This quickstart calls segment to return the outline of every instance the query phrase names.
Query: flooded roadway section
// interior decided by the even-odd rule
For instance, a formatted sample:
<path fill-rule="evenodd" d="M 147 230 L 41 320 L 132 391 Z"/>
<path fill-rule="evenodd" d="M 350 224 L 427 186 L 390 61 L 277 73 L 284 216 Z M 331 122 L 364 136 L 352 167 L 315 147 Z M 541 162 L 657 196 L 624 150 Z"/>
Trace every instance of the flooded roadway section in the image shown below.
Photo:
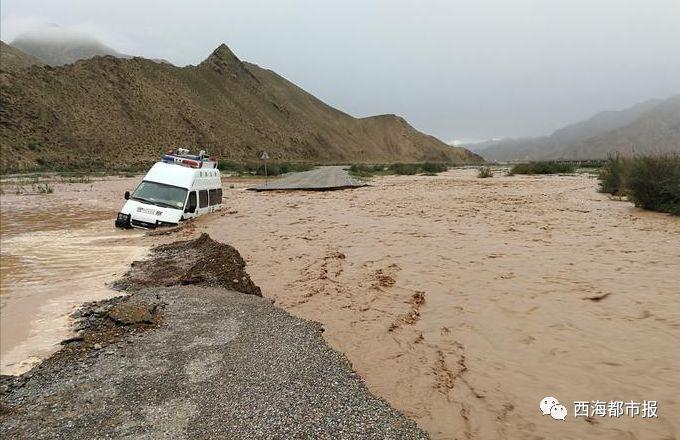
<path fill-rule="evenodd" d="M 57 194 L 46 195 L 3 196 L 0 220 L 0 374 L 19 374 L 26 371 L 58 348 L 58 343 L 71 335 L 69 315 L 82 303 L 111 297 L 119 294 L 106 286 L 126 271 L 131 262 L 144 256 L 147 248 L 141 240 L 142 232 L 116 230 L 113 225 L 115 210 L 92 203 L 77 204 L 70 200 L 75 194 L 66 195 L 67 189 L 61 195 Z"/>

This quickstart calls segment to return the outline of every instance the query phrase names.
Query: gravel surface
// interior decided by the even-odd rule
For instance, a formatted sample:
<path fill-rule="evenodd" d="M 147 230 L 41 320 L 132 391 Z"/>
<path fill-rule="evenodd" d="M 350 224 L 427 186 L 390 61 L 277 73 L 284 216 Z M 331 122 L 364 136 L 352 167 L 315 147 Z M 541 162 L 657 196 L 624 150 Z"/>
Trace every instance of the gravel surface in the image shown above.
<path fill-rule="evenodd" d="M 328 190 L 349 188 L 366 186 L 366 184 L 355 179 L 350 176 L 345 166 L 322 166 L 309 171 L 292 173 L 277 180 L 251 188 L 250 189 L 257 191 L 280 190 Z"/>
<path fill-rule="evenodd" d="M 0 437 L 5 438 L 68 438 L 80 439 L 103 438 L 348 438 L 428 438 L 415 423 L 369 392 L 346 358 L 324 343 L 321 325 L 294 317 L 261 297 L 207 285 L 141 286 L 132 296 L 90 304 L 80 314 L 81 335 L 65 344 L 64 349 L 23 376 L 1 378 Z"/>

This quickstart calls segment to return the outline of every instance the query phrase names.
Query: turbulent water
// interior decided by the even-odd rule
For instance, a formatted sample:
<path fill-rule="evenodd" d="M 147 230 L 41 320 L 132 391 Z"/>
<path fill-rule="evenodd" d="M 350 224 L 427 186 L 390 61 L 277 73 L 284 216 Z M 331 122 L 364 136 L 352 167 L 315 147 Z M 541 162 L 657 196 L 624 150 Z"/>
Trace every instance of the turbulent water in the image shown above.
<path fill-rule="evenodd" d="M 25 371 L 58 347 L 57 343 L 71 333 L 68 317 L 75 307 L 84 302 L 106 298 L 117 294 L 106 285 L 126 270 L 131 261 L 144 255 L 146 248 L 136 240 L 141 234 L 137 232 L 116 230 L 113 226 L 114 210 L 97 208 L 90 205 L 67 200 L 64 193 L 47 195 L 24 195 L 4 197 L 2 201 L 0 251 L 0 373 L 15 374 Z"/>
<path fill-rule="evenodd" d="M 347 356 L 371 390 L 413 418 L 435 439 L 538 438 L 585 439 L 672 438 L 677 431 L 680 350 L 680 304 L 677 293 L 680 282 L 680 219 L 634 208 L 632 203 L 612 200 L 597 191 L 597 180 L 586 175 L 536 177 L 522 176 L 477 179 L 475 169 L 456 170 L 433 177 L 416 176 L 384 178 L 371 182 L 371 187 L 328 193 L 274 193 L 229 192 L 224 216 L 198 219 L 198 225 L 215 239 L 237 247 L 248 263 L 247 271 L 267 296 L 296 316 L 324 323 L 326 340 Z M 573 401 L 657 400 L 665 415 L 656 420 L 597 417 L 588 421 L 573 416 Z M 539 401 L 553 395 L 568 407 L 569 418 L 561 423 L 540 414 Z"/>

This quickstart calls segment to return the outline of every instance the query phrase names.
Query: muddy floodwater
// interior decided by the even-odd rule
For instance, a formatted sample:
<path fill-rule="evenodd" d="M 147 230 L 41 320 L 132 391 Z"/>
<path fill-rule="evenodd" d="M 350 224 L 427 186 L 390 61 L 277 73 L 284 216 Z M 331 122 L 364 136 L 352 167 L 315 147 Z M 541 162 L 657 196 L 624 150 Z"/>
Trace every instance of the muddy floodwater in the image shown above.
<path fill-rule="evenodd" d="M 87 189 L 80 185 L 58 185 L 54 194 L 21 194 L 3 195 L 0 222 L 0 324 L 1 374 L 17 374 L 27 370 L 58 347 L 57 343 L 71 335 L 69 315 L 76 307 L 84 302 L 102 299 L 117 295 L 106 286 L 128 268 L 130 262 L 143 256 L 147 249 L 140 241 L 141 233 L 115 230 L 112 222 L 117 211 L 107 204 L 108 196 L 100 197 L 94 189 Z M 86 200 L 78 200 L 86 194 Z"/>
<path fill-rule="evenodd" d="M 323 323 L 327 341 L 349 359 L 372 391 L 412 418 L 435 439 L 540 438 L 581 439 L 677 438 L 680 433 L 680 288 L 680 218 L 641 210 L 597 192 L 597 181 L 590 175 L 505 177 L 500 171 L 491 179 L 477 179 L 475 169 L 457 169 L 435 176 L 378 177 L 369 187 L 343 191 L 259 193 L 244 190 L 253 181 L 225 180 L 224 210 L 201 218 L 172 236 L 141 237 L 112 229 L 111 224 L 124 190 L 133 188 L 139 178 L 76 185 L 45 196 L 3 196 L 2 262 L 3 336 L 6 316 L 15 340 L 31 346 L 45 334 L 46 316 L 60 316 L 80 298 L 109 294 L 104 284 L 148 246 L 163 241 L 191 238 L 203 232 L 238 249 L 248 263 L 247 271 L 266 296 L 294 315 Z M 658 402 L 658 417 L 574 417 L 574 401 L 654 401 Z M 64 232 L 53 219 L 32 218 L 27 205 L 38 199 L 58 212 L 61 206 L 83 206 L 88 220 Z M 538 404 L 546 396 L 555 396 L 569 411 L 565 422 L 542 416 Z M 19 199 L 25 209 L 8 211 L 6 201 Z M 82 258 L 63 259 L 77 252 Z"/>
<path fill-rule="evenodd" d="M 377 178 L 370 187 L 338 192 L 255 194 L 243 191 L 229 191 L 228 210 L 217 217 L 198 219 L 198 229 L 239 249 L 248 263 L 248 272 L 264 293 L 293 314 L 325 324 L 327 341 L 347 355 L 372 390 L 414 419 L 435 439 L 552 438 L 569 439 L 678 438 L 680 429 L 680 218 L 636 209 L 631 203 L 614 200 L 597 192 L 597 180 L 591 175 L 505 177 L 499 172 L 491 179 L 477 179 L 475 169 L 456 169 L 435 177 L 413 176 Z M 574 417 L 574 401 L 658 401 L 659 418 Z M 568 408 L 568 419 L 562 422 L 540 414 L 539 401 L 552 395 Z"/>

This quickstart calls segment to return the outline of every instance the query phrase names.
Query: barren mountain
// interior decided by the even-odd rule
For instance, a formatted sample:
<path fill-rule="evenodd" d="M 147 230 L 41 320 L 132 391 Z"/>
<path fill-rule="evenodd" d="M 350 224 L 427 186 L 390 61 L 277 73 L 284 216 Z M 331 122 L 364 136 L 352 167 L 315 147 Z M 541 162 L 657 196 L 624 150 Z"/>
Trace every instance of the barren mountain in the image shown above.
<path fill-rule="evenodd" d="M 491 141 L 469 147 L 489 160 L 586 159 L 595 159 L 604 158 L 613 153 L 628 154 L 652 154 L 666 152 L 680 152 L 680 95 L 664 100 L 649 100 L 620 111 L 609 111 L 601 112 L 586 120 L 559 129 L 549 136 Z"/>
<path fill-rule="evenodd" d="M 110 57 L 98 57 L 59 67 L 35 67 L 14 73 L 4 73 L 0 93 L 3 105 L 0 111 L 0 141 L 2 148 L 2 170 L 82 166 L 102 168 L 124 167 L 155 160 L 165 149 L 185 145 L 194 148 L 204 148 L 226 159 L 237 161 L 255 161 L 261 150 L 267 150 L 272 160 L 305 161 L 326 163 L 349 162 L 445 161 L 461 163 L 478 163 L 482 158 L 463 148 L 452 147 L 431 136 L 418 132 L 403 119 L 394 115 L 355 118 L 327 105 L 272 71 L 240 61 L 225 45 L 221 45 L 199 66 L 178 67 L 141 58 L 125 59 Z"/>
<path fill-rule="evenodd" d="M 53 66 L 69 64 L 79 60 L 108 55 L 119 57 L 129 57 L 104 44 L 95 38 L 91 36 L 74 32 L 53 24 L 19 35 L 10 45 L 40 60 L 44 63 Z"/>
<path fill-rule="evenodd" d="M 561 156 L 568 159 L 586 157 L 596 158 L 603 157 L 614 151 L 625 155 L 642 154 L 655 154 L 673 152 L 680 153 L 680 94 L 660 103 L 637 118 L 631 123 L 573 145 L 561 151 Z"/>
<path fill-rule="evenodd" d="M 7 72 L 15 72 L 15 71 L 27 68 L 33 65 L 42 65 L 43 63 L 36 58 L 1 41 L 0 42 L 0 70 Z"/>

